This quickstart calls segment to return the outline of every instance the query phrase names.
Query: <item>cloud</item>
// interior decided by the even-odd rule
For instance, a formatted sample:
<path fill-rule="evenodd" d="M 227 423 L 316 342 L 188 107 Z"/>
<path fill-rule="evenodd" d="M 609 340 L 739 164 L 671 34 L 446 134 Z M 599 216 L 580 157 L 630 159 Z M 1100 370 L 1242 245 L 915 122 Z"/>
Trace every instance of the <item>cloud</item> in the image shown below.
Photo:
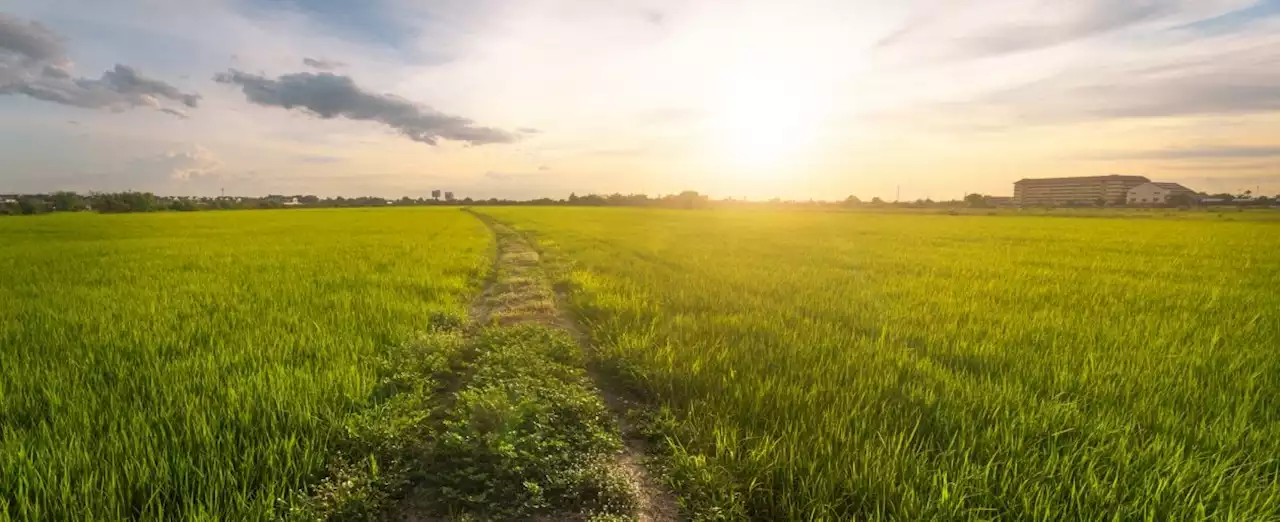
<path fill-rule="evenodd" d="M 165 82 L 144 76 L 132 67 L 120 64 L 102 74 L 99 79 L 77 78 L 71 74 L 71 62 L 65 54 L 60 37 L 37 22 L 23 22 L 15 17 L 0 14 L 0 94 L 18 94 L 41 100 L 77 107 L 118 111 L 136 107 L 148 107 L 185 117 L 182 112 L 164 107 L 163 101 L 177 102 L 187 107 L 195 108 L 201 98 L 198 94 L 184 92 Z"/>
<path fill-rule="evenodd" d="M 177 181 L 193 181 L 201 179 L 209 179 L 216 176 L 222 164 L 210 150 L 200 145 L 193 145 L 169 151 L 157 155 L 135 158 L 131 165 L 136 169 L 148 172 L 155 172 Z"/>
<path fill-rule="evenodd" d="M 1029 125 L 1064 124 L 1101 120 L 1262 114 L 1280 111 L 1280 35 L 1257 34 L 1244 38 L 1227 38 L 1195 41 L 1160 49 L 1142 61 L 1102 62 L 1076 65 L 1055 71 L 1040 79 L 979 94 L 968 102 L 939 105 L 920 112 L 951 113 L 952 119 L 970 124 L 979 123 L 995 128 Z"/>
<path fill-rule="evenodd" d="M 995 29 L 988 33 L 960 39 L 955 46 L 961 54 L 968 56 L 992 56 L 1045 48 L 1110 32 L 1174 12 L 1178 7 L 1177 3 L 1166 0 L 1134 0 L 1123 2 L 1115 2 L 1103 0 L 1078 2 L 1083 10 L 1073 18 L 1068 18 L 1058 23 L 1042 24 L 1013 24 Z"/>
<path fill-rule="evenodd" d="M 5 51 L 19 55 L 32 61 L 41 63 L 64 64 L 66 60 L 62 38 L 39 23 L 34 21 L 24 23 L 20 19 L 0 12 L 0 53 Z"/>
<path fill-rule="evenodd" d="M 1224 163 L 1216 161 L 1212 162 L 1196 162 L 1188 164 L 1183 163 L 1170 165 L 1166 165 L 1159 167 L 1163 170 L 1182 171 L 1230 171 L 1241 172 L 1267 170 L 1272 170 L 1280 172 L 1280 161 L 1270 162 L 1230 162 Z"/>
<path fill-rule="evenodd" d="M 468 142 L 473 145 L 515 142 L 517 135 L 503 130 L 479 126 L 467 118 L 444 114 L 430 108 L 393 95 L 371 93 L 360 88 L 350 77 L 326 73 L 297 73 L 284 75 L 275 79 L 231 69 L 214 77 L 216 82 L 238 85 L 249 101 L 258 105 L 282 107 L 288 109 L 300 108 L 320 118 L 329 119 L 341 116 L 354 120 L 376 121 L 388 125 L 413 140 L 432 145 L 443 139 Z"/>
<path fill-rule="evenodd" d="M 1264 158 L 1280 157 L 1280 146 L 1249 147 L 1243 146 L 1233 147 L 1202 147 L 1172 148 L 1157 150 L 1135 151 L 1089 156 L 1088 159 L 1112 160 L 1123 159 L 1158 159 L 1181 160 L 1185 159 Z"/>
<path fill-rule="evenodd" d="M 1235 75 L 1227 73 L 1192 74 L 1177 78 L 1151 78 L 1131 77 L 1127 82 L 1109 78 L 1097 78 L 1090 82 L 1081 82 L 1069 73 L 1051 79 L 991 94 L 981 99 L 979 103 L 989 106 L 1011 108 L 1016 115 L 1017 124 L 1067 123 L 1084 120 L 1265 113 L 1280 110 L 1280 91 L 1274 87 L 1280 79 L 1280 73 L 1259 70 L 1251 74 Z"/>
<path fill-rule="evenodd" d="M 1099 37 L 1146 25 L 1172 28 L 1232 11 L 1245 0 L 1128 0 L 1121 2 L 1106 0 L 1081 0 L 1074 2 L 1038 2 L 1019 0 L 1006 0 L 1002 2 L 986 2 L 979 7 L 971 2 L 927 2 L 903 24 L 875 45 L 878 51 L 926 50 L 943 59 L 970 59 L 994 57 L 1044 49 Z"/>
<path fill-rule="evenodd" d="M 104 73 L 101 81 L 105 83 L 115 92 L 127 96 L 164 98 L 180 102 L 184 105 L 191 108 L 196 108 L 201 97 L 196 94 L 184 93 L 175 87 L 162 81 L 145 77 L 129 66 L 117 64 L 113 70 Z"/>
<path fill-rule="evenodd" d="M 341 68 L 347 66 L 344 62 L 306 57 L 302 60 L 303 64 L 317 69 L 326 71 Z"/>

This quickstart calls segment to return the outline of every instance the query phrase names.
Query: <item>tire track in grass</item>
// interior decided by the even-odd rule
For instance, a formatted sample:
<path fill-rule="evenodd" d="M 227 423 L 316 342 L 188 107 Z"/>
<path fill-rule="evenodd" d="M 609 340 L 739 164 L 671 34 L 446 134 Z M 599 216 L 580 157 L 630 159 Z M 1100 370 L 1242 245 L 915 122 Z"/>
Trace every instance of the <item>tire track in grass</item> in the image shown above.
<path fill-rule="evenodd" d="M 446 361 L 434 366 L 447 369 L 434 392 L 433 406 L 418 415 L 430 425 L 415 452 L 414 468 L 404 473 L 403 488 L 382 514 L 384 520 L 411 522 L 445 520 L 623 521 L 662 522 L 676 520 L 676 505 L 671 495 L 662 495 L 648 478 L 635 445 L 621 442 L 618 423 L 610 412 L 615 403 L 594 387 L 576 326 L 561 311 L 537 250 L 519 234 L 481 214 L 471 213 L 489 227 L 496 241 L 494 264 L 482 292 L 473 303 L 468 320 L 443 325 L 461 339 L 455 347 L 443 347 Z"/>
<path fill-rule="evenodd" d="M 473 317 L 481 323 L 504 326 L 531 323 L 554 328 L 568 333 L 579 346 L 585 346 L 587 336 L 562 309 L 563 298 L 552 285 L 539 251 L 520 233 L 486 215 L 471 212 L 493 231 L 498 247 L 494 281 L 486 287 L 473 310 Z M 646 442 L 630 425 L 627 414 L 632 408 L 624 396 L 611 390 L 596 372 L 588 366 L 589 375 L 598 386 L 595 390 L 611 411 L 624 438 L 621 451 L 616 454 L 613 465 L 625 478 L 636 497 L 634 519 L 640 522 L 663 522 L 679 520 L 677 503 L 674 497 L 651 476 L 645 466 Z"/>

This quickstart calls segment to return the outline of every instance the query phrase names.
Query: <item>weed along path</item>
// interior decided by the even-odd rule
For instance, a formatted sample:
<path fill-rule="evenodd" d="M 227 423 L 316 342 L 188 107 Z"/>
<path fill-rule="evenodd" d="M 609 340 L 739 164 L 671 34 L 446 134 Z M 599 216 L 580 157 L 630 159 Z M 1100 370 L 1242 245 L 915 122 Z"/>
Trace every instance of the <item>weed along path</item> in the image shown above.
<path fill-rule="evenodd" d="M 473 309 L 473 315 L 478 322 L 504 326 L 528 323 L 554 328 L 568 334 L 580 345 L 585 342 L 585 337 L 575 323 L 562 309 L 561 302 L 539 252 L 523 235 L 486 215 L 474 213 L 493 233 L 498 247 L 493 277 Z M 630 515 L 639 522 L 662 522 L 679 520 L 677 503 L 674 497 L 653 479 L 644 465 L 645 449 L 644 439 L 632 433 L 628 426 L 626 401 L 618 394 L 612 393 L 596 372 L 588 372 L 596 383 L 595 390 L 609 408 L 621 430 L 623 446 L 615 455 L 611 467 L 625 478 L 635 497 L 635 509 Z"/>
<path fill-rule="evenodd" d="M 656 487 L 643 468 L 636 444 L 625 443 L 610 403 L 595 386 L 572 322 L 559 309 L 555 292 L 537 250 L 514 230 L 474 212 L 493 232 L 497 250 L 492 271 L 467 320 L 438 319 L 423 338 L 421 356 L 431 359 L 432 402 L 419 416 L 427 426 L 410 468 L 402 474 L 401 500 L 392 500 L 384 518 L 396 521 L 479 520 L 677 521 L 676 502 Z"/>

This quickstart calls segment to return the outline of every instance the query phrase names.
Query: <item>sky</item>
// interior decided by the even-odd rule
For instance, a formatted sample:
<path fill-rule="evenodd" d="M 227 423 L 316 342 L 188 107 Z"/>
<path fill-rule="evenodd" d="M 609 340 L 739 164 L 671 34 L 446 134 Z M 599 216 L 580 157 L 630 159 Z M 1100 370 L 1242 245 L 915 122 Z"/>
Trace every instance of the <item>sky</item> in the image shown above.
<path fill-rule="evenodd" d="M 1009 196 L 1018 178 L 1121 173 L 1177 182 L 1199 191 L 1280 193 L 1280 0 L 436 0 L 5 0 L 0 7 L 0 192 L 145 190 L 164 195 L 279 194 L 426 196 L 435 188 L 477 198 L 565 197 L 571 192 L 665 194 L 692 189 L 718 197 L 835 200 L 846 196 L 957 199 L 970 192 Z"/>

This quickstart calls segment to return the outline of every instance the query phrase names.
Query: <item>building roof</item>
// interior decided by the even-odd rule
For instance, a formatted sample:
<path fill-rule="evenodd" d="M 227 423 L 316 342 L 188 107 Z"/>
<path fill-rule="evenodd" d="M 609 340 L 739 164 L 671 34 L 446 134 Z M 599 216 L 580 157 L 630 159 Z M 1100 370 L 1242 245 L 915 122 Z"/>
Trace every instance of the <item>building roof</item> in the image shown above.
<path fill-rule="evenodd" d="M 1025 178 L 1014 183 L 1016 184 L 1023 183 L 1041 183 L 1070 181 L 1084 182 L 1089 181 L 1126 181 L 1151 182 L 1148 178 L 1141 176 L 1122 175 L 1112 174 L 1111 175 L 1097 176 L 1069 177 L 1047 178 Z"/>
<path fill-rule="evenodd" d="M 1153 182 L 1152 184 L 1162 188 L 1170 190 L 1178 191 L 1195 192 L 1190 189 L 1177 183 L 1167 182 Z"/>

